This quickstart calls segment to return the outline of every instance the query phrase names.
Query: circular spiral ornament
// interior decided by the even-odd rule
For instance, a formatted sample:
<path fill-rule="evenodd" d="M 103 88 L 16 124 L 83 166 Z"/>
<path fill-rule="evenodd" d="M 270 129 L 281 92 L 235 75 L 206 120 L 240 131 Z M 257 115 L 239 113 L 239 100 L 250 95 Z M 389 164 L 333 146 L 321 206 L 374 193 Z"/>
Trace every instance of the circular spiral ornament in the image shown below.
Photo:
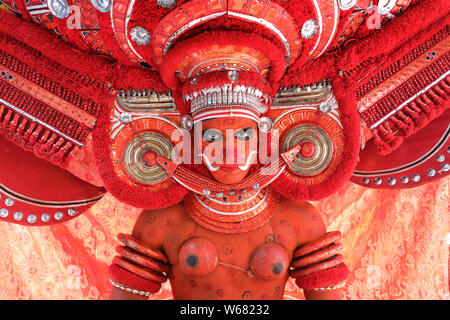
<path fill-rule="evenodd" d="M 133 178 L 142 183 L 147 184 L 155 184 L 167 179 L 167 173 L 155 160 L 157 155 L 169 158 L 172 150 L 172 145 L 164 136 L 155 133 L 147 132 L 136 136 L 126 147 L 124 155 L 124 162 L 126 170 Z"/>
<path fill-rule="evenodd" d="M 298 175 L 307 176 L 311 176 L 316 175 L 326 169 L 332 159 L 333 151 L 333 144 L 327 133 L 319 127 L 312 125 L 307 124 L 303 125 L 300 125 L 290 130 L 286 135 L 282 143 L 282 153 L 299 144 L 305 149 L 309 149 L 307 153 L 299 153 L 292 164 L 289 169 Z M 314 149 L 314 152 L 309 151 Z"/>
<path fill-rule="evenodd" d="M 110 147 L 109 159 L 112 163 L 114 172 L 120 180 L 128 186 L 151 192 L 161 192 L 170 188 L 174 185 L 173 180 L 168 178 L 165 170 L 157 164 L 156 159 L 158 155 L 174 160 L 174 157 L 183 156 L 176 153 L 176 145 L 183 142 L 183 133 L 179 127 L 173 122 L 167 119 L 154 118 L 150 118 L 136 119 L 128 124 L 121 123 L 121 129 L 114 133 Z"/>
<path fill-rule="evenodd" d="M 289 168 L 280 175 L 295 185 L 312 186 L 319 185 L 326 181 L 338 168 L 344 156 L 344 134 L 341 123 L 335 113 L 338 109 L 335 111 L 324 113 L 319 110 L 319 104 L 316 110 L 306 109 L 300 109 L 288 111 L 281 114 L 274 120 L 273 130 L 278 130 L 280 142 L 280 153 L 300 144 L 301 149 L 299 153 Z"/>

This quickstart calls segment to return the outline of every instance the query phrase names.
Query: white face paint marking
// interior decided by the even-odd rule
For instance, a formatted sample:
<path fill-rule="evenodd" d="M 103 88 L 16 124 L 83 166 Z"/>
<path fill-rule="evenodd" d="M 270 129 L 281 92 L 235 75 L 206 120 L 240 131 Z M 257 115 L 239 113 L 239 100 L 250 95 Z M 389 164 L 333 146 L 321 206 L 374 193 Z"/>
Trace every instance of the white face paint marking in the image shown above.
<path fill-rule="evenodd" d="M 257 154 L 257 151 L 251 151 L 246 161 L 245 165 L 241 166 L 239 166 L 239 169 L 243 171 L 247 170 L 249 167 L 252 161 L 250 160 L 252 160 L 252 156 L 255 154 Z"/>
<path fill-rule="evenodd" d="M 211 163 L 209 159 L 206 155 L 202 153 L 203 154 L 198 154 L 198 156 L 201 156 L 204 160 L 208 169 L 214 172 L 219 170 L 220 169 L 220 165 L 219 167 L 214 167 Z M 239 166 L 237 167 L 241 170 L 244 171 L 248 169 L 252 161 L 252 156 L 258 153 L 256 152 L 258 151 L 252 151 L 247 158 L 245 165 Z"/>
<path fill-rule="evenodd" d="M 204 160 L 209 170 L 214 172 L 215 171 L 219 170 L 221 168 L 219 167 L 213 167 L 210 161 L 206 155 L 202 153 L 203 154 L 199 154 L 196 156 L 201 156 Z"/>

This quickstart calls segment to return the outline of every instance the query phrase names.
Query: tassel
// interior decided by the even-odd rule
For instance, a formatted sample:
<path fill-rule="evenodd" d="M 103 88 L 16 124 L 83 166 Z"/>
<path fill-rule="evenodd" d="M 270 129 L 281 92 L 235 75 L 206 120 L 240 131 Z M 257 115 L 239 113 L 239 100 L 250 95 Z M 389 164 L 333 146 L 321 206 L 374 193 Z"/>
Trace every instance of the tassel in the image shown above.
<path fill-rule="evenodd" d="M 20 115 L 19 114 L 15 114 L 12 120 L 9 124 L 9 130 L 13 132 L 17 131 L 16 130 L 16 128 L 20 119 Z"/>
<path fill-rule="evenodd" d="M 35 130 L 33 132 L 29 140 L 29 143 L 33 145 L 35 144 L 38 139 L 39 135 L 40 131 L 41 133 L 42 128 L 41 126 L 37 126 Z"/>
<path fill-rule="evenodd" d="M 57 149 L 58 151 L 60 147 L 64 142 L 65 141 L 64 138 L 60 137 L 56 143 L 54 144 L 53 145 L 49 152 L 51 154 L 56 153 Z"/>
<path fill-rule="evenodd" d="M 19 135 L 23 135 L 22 134 L 25 130 L 26 126 L 28 122 L 28 119 L 26 118 L 22 118 L 21 122 L 18 128 L 17 127 L 17 132 Z"/>
<path fill-rule="evenodd" d="M 10 121 L 10 119 L 13 113 L 12 110 L 8 109 L 8 110 L 3 120 L 3 124 L 6 126 L 8 126 Z"/>
<path fill-rule="evenodd" d="M 52 133 L 52 134 L 49 139 L 48 139 L 46 143 L 42 144 L 39 146 L 39 150 L 44 151 L 44 152 L 50 150 L 54 142 L 58 136 L 54 133 Z"/>
<path fill-rule="evenodd" d="M 378 153 L 382 155 L 386 155 L 390 153 L 400 146 L 404 138 L 410 136 L 425 126 L 441 114 L 445 109 L 449 108 L 450 104 L 448 100 L 449 87 L 446 78 L 438 84 L 412 101 L 401 110 L 387 119 L 374 130 L 374 141 L 378 149 Z M 392 133 L 393 129 L 396 133 L 394 137 Z"/>
<path fill-rule="evenodd" d="M 64 138 L 63 140 L 61 137 L 57 144 L 59 144 L 59 150 L 54 154 L 50 156 L 50 158 L 51 162 L 58 165 L 62 165 L 64 161 L 64 160 L 69 152 L 69 150 L 72 145 L 72 143 L 68 142 L 65 142 Z M 64 141 L 65 143 L 61 148 L 61 146 Z M 62 142 L 61 144 L 60 142 L 61 140 Z"/>
<path fill-rule="evenodd" d="M 5 105 L 1 104 L 0 105 L 0 123 L 3 115 L 4 110 L 6 109 Z"/>
<path fill-rule="evenodd" d="M 25 132 L 24 136 L 24 140 L 28 142 L 31 135 L 36 126 L 36 124 L 37 123 L 31 122 L 29 127 L 27 131 Z"/>
<path fill-rule="evenodd" d="M 439 97 L 443 97 L 446 96 L 447 93 L 444 90 L 440 85 L 436 85 L 434 88 L 434 89 Z"/>
<path fill-rule="evenodd" d="M 39 144 L 44 144 L 47 140 L 50 133 L 51 132 L 47 129 L 41 137 L 39 141 Z"/>

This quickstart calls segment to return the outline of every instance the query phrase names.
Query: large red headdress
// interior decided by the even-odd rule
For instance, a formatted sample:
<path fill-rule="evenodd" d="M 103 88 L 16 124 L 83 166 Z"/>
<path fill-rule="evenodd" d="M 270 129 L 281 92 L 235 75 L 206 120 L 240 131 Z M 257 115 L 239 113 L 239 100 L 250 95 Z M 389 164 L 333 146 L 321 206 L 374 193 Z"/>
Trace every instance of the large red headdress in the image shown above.
<path fill-rule="evenodd" d="M 125 0 L 109 1 L 59 0 L 46 3 L 4 0 L 10 10 L 20 14 L 22 19 L 1 10 L 0 43 L 0 129 L 5 137 L 42 158 L 75 172 L 78 163 L 93 155 L 101 177 L 90 178 L 122 201 L 138 207 L 161 208 L 181 201 L 189 189 L 199 192 L 224 189 L 196 167 L 173 163 L 171 154 L 196 122 L 214 117 L 237 116 L 255 120 L 264 132 L 278 132 L 278 167 L 264 179 L 258 175 L 232 188 L 255 188 L 270 183 L 274 189 L 291 199 L 318 199 L 338 190 L 354 173 L 361 147 L 366 146 L 353 181 L 373 187 L 392 187 L 416 185 L 445 175 L 449 170 L 445 157 L 445 141 L 449 137 L 444 124 L 435 122 L 433 136 L 412 154 L 410 136 L 439 117 L 448 106 L 448 27 L 445 20 L 448 10 L 445 1 L 379 1 L 375 9 L 366 1 L 287 1 L 195 0 L 182 2 Z M 34 22 L 55 31 L 67 44 L 28 22 Z M 378 28 L 385 24 L 382 32 L 372 31 L 371 22 Z M 410 5 L 414 8 L 389 21 Z M 194 177 L 192 185 L 186 185 L 187 177 Z M 409 35 L 398 31 L 409 29 Z"/>

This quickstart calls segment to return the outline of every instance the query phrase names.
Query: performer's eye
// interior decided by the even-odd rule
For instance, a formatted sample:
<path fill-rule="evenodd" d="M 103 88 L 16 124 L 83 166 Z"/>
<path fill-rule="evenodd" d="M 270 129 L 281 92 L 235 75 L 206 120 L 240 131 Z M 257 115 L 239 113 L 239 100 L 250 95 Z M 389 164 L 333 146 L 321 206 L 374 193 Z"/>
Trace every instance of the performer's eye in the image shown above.
<path fill-rule="evenodd" d="M 223 136 L 221 132 L 217 130 L 213 129 L 207 129 L 203 131 L 203 140 L 210 143 L 213 142 L 217 142 L 221 140 Z"/>
<path fill-rule="evenodd" d="M 234 133 L 234 137 L 239 140 L 242 141 L 247 141 L 251 139 L 253 137 L 254 133 L 254 129 L 252 128 L 243 128 L 245 129 L 238 130 L 238 131 Z"/>

